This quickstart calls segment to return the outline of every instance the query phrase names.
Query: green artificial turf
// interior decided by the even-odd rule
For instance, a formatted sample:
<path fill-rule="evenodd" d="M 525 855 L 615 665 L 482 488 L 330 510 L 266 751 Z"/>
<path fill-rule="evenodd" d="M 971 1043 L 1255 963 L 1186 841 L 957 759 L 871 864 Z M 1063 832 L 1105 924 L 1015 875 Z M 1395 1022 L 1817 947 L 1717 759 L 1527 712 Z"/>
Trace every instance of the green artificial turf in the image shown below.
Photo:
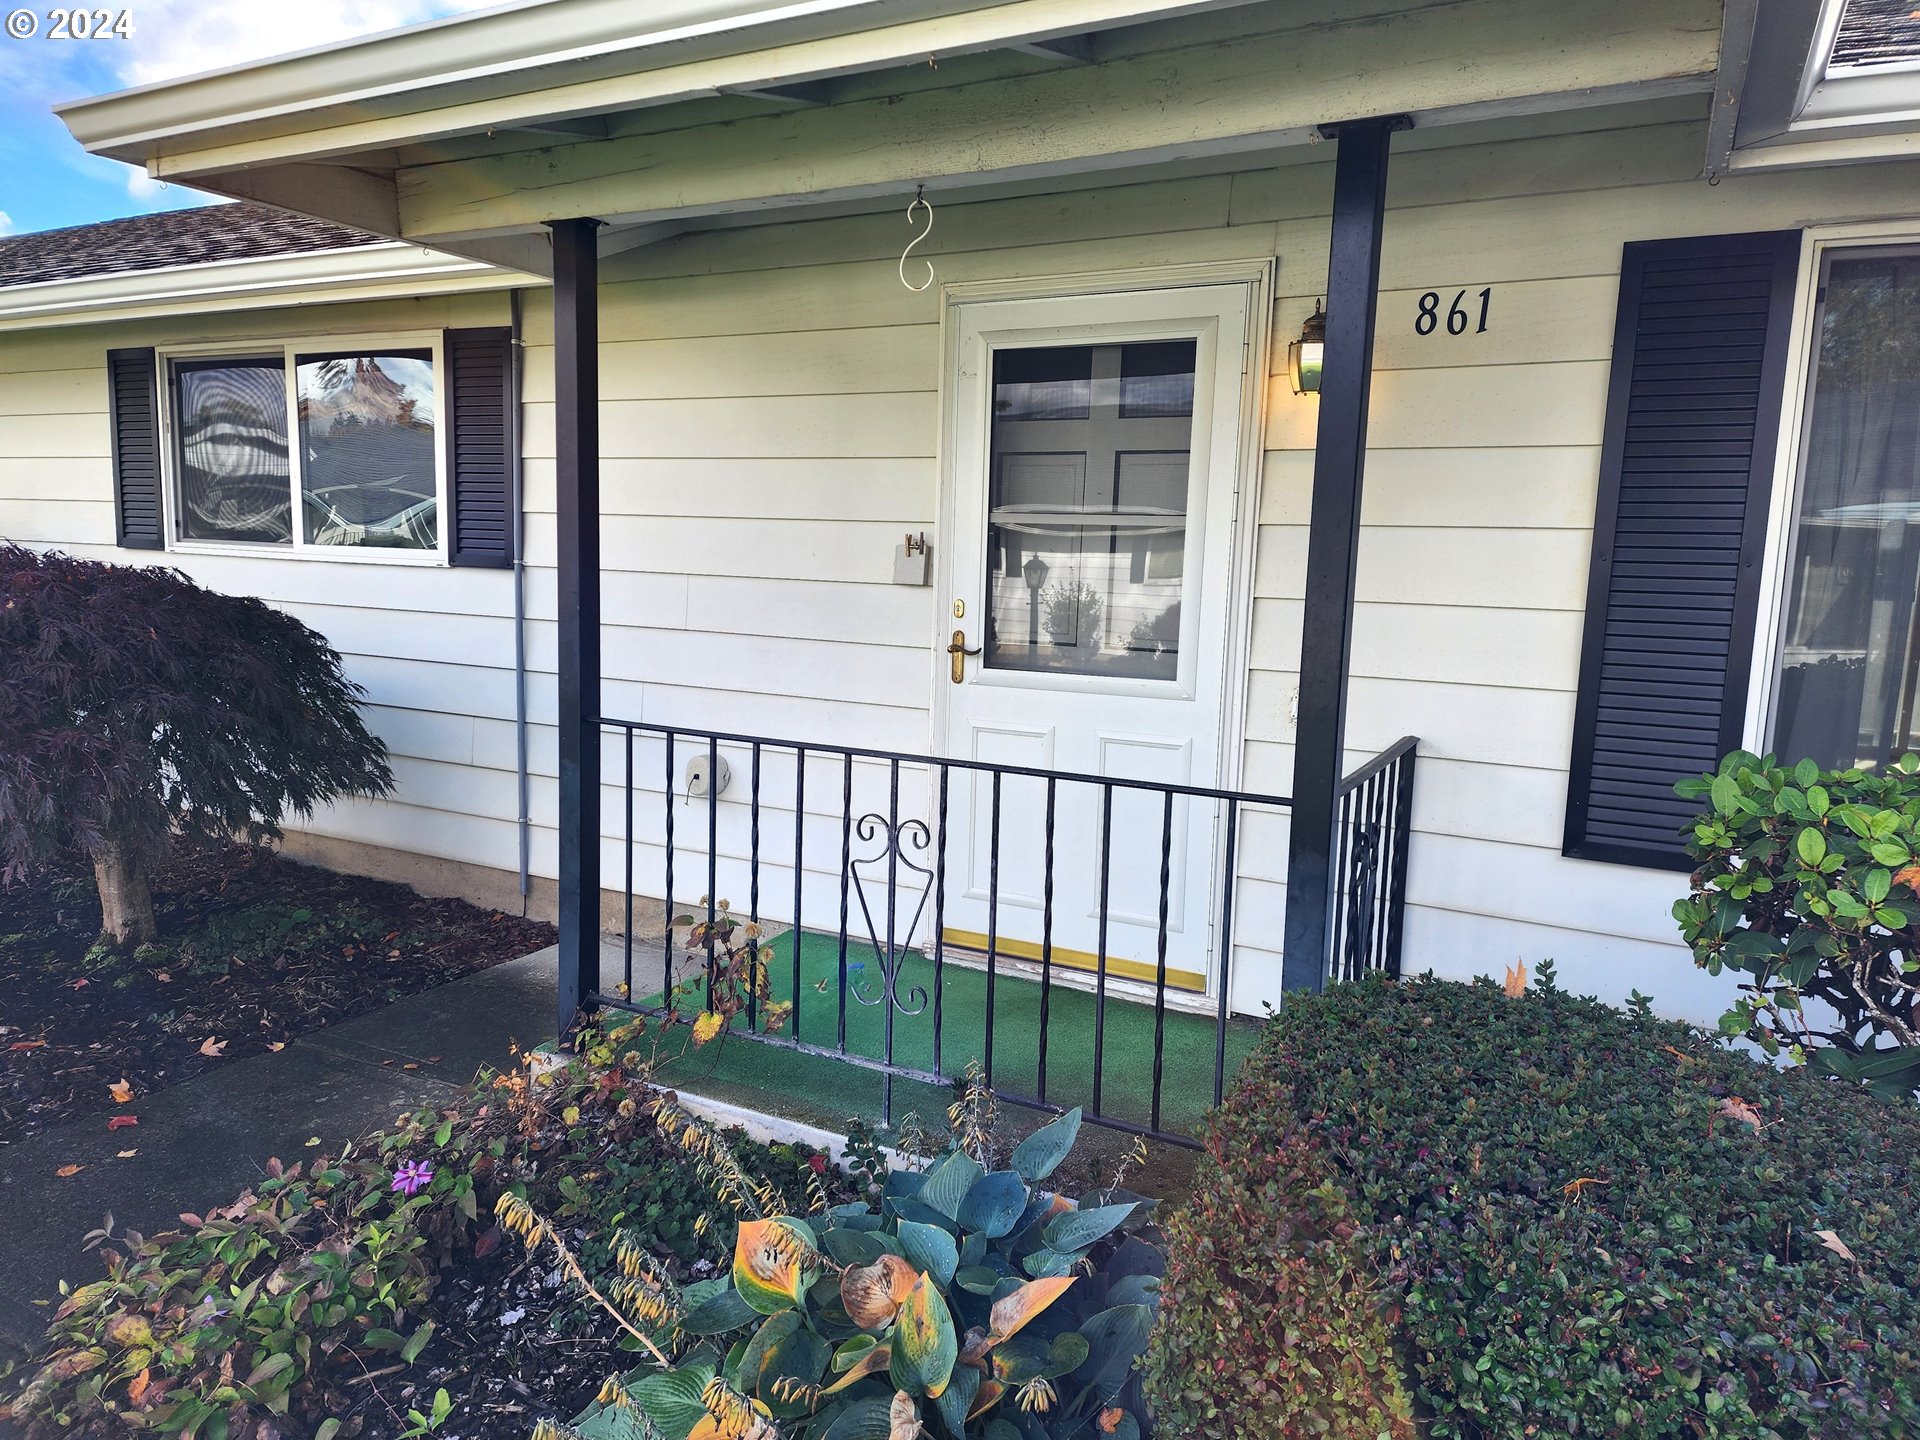
<path fill-rule="evenodd" d="M 835 1126 L 853 1116 L 880 1118 L 883 1076 L 863 1067 L 756 1043 L 734 1032 L 677 1060 L 661 1076 L 669 1084 Z M 1154 1009 L 1110 994 L 1105 1007 L 1101 1114 L 1145 1126 L 1152 1122 Z M 1160 1129 L 1190 1134 L 1213 1102 L 1216 1046 L 1215 1018 L 1168 1010 L 1164 1016 Z M 1092 1108 L 1097 1001 L 1091 992 L 1056 982 L 1047 997 L 1046 1098 L 1057 1105 Z M 1005 1095 L 1038 1096 L 1042 988 L 1036 981 L 1002 972 L 994 980 L 992 1084 Z M 840 942 L 835 935 L 808 932 L 802 937 L 797 1037 L 812 1044 L 839 1049 Z M 986 972 L 949 963 L 943 969 L 941 1075 L 961 1075 L 969 1059 L 985 1059 Z M 885 1055 L 884 1007 L 859 1003 L 856 987 L 878 997 L 882 977 L 876 951 L 867 943 L 847 946 L 846 1051 L 877 1059 Z M 894 1013 L 894 1063 L 914 1069 L 934 1070 L 932 961 L 913 954 L 903 964 L 897 990 L 910 1009 L 918 1004 L 915 985 L 929 992 L 925 1009 L 917 1015 Z M 894 1082 L 894 1121 L 913 1109 L 937 1129 L 951 1097 L 946 1089 L 898 1079 Z M 788 935 L 772 937 L 771 979 L 776 999 L 793 999 L 792 954 Z M 1229 1080 L 1258 1037 L 1258 1022 L 1234 1019 L 1226 1036 L 1225 1072 Z M 792 1019 L 783 1034 L 797 1033 Z"/>

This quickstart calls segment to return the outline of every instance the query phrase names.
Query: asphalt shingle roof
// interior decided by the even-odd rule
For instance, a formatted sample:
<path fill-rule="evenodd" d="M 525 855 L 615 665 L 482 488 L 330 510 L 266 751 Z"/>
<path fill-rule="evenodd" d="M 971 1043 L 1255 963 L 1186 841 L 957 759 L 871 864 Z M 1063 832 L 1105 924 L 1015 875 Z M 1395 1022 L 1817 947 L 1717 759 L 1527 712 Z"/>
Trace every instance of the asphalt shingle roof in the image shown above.
<path fill-rule="evenodd" d="M 1920 0 L 1849 0 L 1842 17 L 1830 62 L 1834 65 L 1867 65 L 1920 60 Z"/>
<path fill-rule="evenodd" d="M 42 232 L 0 237 L 0 289 L 42 282 L 232 260 L 316 252 L 376 243 L 379 238 L 356 230 L 255 205 L 238 203 L 135 217 Z"/>

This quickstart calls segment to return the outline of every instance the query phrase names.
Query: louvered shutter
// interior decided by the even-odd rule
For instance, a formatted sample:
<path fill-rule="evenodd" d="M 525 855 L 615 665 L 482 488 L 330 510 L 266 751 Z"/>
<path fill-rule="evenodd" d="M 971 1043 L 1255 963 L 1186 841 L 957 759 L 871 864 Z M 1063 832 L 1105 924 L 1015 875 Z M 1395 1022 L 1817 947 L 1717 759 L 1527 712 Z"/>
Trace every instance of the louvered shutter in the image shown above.
<path fill-rule="evenodd" d="M 513 562 L 515 496 L 513 492 L 512 357 L 511 332 L 505 328 L 448 329 L 443 347 L 448 374 L 449 414 L 447 420 L 451 498 L 451 563 L 458 566 L 506 567 Z"/>
<path fill-rule="evenodd" d="M 1576 857 L 1666 868 L 1689 868 L 1680 837 L 1698 806 L 1673 794 L 1676 781 L 1715 768 L 1721 756 L 1741 744 L 1800 241 L 1796 231 L 1629 244 L 1625 246 L 1590 574 L 1565 833 L 1565 852 Z"/>
<path fill-rule="evenodd" d="M 155 351 L 151 348 L 127 348 L 108 351 L 111 444 L 117 545 L 125 548 L 162 549 L 163 545 Z"/>

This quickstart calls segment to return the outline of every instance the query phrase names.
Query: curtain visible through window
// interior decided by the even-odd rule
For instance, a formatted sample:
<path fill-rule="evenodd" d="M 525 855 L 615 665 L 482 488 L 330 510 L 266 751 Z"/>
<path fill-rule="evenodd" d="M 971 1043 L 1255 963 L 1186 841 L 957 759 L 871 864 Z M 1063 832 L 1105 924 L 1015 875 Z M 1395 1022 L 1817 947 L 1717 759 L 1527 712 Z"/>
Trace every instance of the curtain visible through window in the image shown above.
<path fill-rule="evenodd" d="M 290 544 L 292 539 L 286 391 L 283 359 L 275 358 L 174 362 L 173 371 L 179 474 L 179 534 L 185 539 Z"/>
<path fill-rule="evenodd" d="M 1920 675 L 1920 252 L 1833 258 L 1827 268 L 1810 409 L 1800 466 L 1798 516 L 1788 582 L 1788 603 L 1773 748 L 1789 764 L 1805 756 L 1833 768 L 1882 765 L 1920 746 L 1916 725 L 1916 680 Z"/>

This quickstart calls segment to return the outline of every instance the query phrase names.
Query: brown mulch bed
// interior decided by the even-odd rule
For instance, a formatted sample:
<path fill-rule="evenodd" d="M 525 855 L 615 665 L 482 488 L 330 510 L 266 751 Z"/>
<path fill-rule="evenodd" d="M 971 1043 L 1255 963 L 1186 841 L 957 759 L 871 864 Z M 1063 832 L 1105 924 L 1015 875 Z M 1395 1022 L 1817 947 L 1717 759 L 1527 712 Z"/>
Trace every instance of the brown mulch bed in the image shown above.
<path fill-rule="evenodd" d="M 135 1094 L 147 1094 L 229 1061 L 281 1047 L 288 1039 L 554 943 L 553 927 L 452 899 L 425 897 L 400 884 L 332 873 L 296 863 L 264 848 L 230 844 L 183 844 L 153 880 L 161 939 L 130 954 L 96 943 L 101 916 L 90 873 L 46 870 L 0 891 L 0 1146 L 66 1121 L 115 1108 L 110 1088 L 126 1081 Z"/>

